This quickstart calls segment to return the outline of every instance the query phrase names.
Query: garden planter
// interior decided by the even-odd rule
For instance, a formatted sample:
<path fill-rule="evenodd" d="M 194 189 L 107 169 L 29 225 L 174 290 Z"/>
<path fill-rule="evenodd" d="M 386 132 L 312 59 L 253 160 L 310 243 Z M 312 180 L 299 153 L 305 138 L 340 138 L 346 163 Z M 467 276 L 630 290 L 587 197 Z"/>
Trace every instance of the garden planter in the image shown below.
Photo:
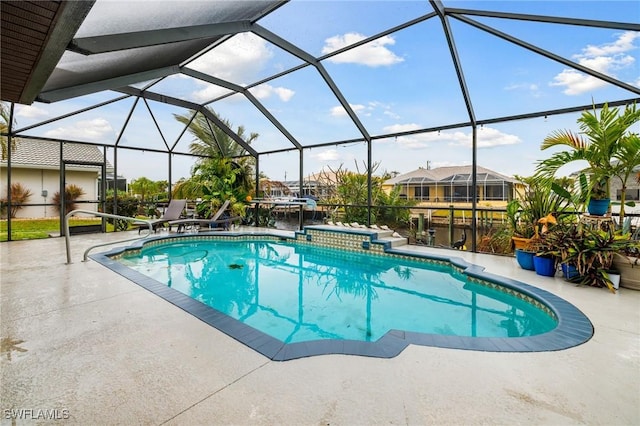
<path fill-rule="evenodd" d="M 588 211 L 590 215 L 600 216 L 604 216 L 607 212 L 610 204 L 610 199 L 590 199 L 588 206 Z"/>
<path fill-rule="evenodd" d="M 616 255 L 614 258 L 613 264 L 615 268 L 620 274 L 620 287 L 636 290 L 640 290 L 640 259 L 634 257 L 630 258 L 622 255 Z"/>
<path fill-rule="evenodd" d="M 515 255 L 516 259 L 519 265 L 522 269 L 530 270 L 534 270 L 533 258 L 535 254 L 532 252 L 526 251 L 519 249 L 515 249 Z"/>
<path fill-rule="evenodd" d="M 543 276 L 547 276 L 551 277 L 555 276 L 556 269 L 555 264 L 555 260 L 553 257 L 537 256 L 537 255 L 533 257 L 533 261 L 536 274 Z"/>
<path fill-rule="evenodd" d="M 526 238 L 513 236 L 512 239 L 513 242 L 516 250 L 521 249 L 519 250 L 523 250 L 525 249 L 529 246 L 531 239 L 532 238 Z"/>
<path fill-rule="evenodd" d="M 607 271 L 607 273 L 612 284 L 614 289 L 618 289 L 620 284 L 621 276 L 618 271 Z"/>
<path fill-rule="evenodd" d="M 563 263 L 561 266 L 562 272 L 565 279 L 570 280 L 579 277 L 579 273 L 574 265 L 567 264 Z"/>

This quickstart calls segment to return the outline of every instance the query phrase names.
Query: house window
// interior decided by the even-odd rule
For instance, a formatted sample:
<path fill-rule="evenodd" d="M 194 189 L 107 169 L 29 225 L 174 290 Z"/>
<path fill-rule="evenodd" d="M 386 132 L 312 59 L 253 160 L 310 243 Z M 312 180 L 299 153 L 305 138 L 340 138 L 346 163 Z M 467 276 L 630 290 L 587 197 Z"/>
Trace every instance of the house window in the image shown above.
<path fill-rule="evenodd" d="M 414 198 L 418 200 L 428 200 L 429 198 L 429 187 L 415 187 L 414 190 Z"/>
<path fill-rule="evenodd" d="M 628 201 L 640 201 L 640 190 L 638 189 L 627 189 L 625 192 L 625 200 Z M 617 200 L 621 200 L 621 190 L 617 190 L 616 193 Z"/>
<path fill-rule="evenodd" d="M 484 196 L 484 200 L 506 200 L 505 187 L 502 185 L 488 185 L 483 188 L 485 189 Z"/>
<path fill-rule="evenodd" d="M 445 201 L 471 202 L 471 188 L 465 185 L 463 186 L 459 185 L 457 186 L 445 186 L 444 189 Z"/>

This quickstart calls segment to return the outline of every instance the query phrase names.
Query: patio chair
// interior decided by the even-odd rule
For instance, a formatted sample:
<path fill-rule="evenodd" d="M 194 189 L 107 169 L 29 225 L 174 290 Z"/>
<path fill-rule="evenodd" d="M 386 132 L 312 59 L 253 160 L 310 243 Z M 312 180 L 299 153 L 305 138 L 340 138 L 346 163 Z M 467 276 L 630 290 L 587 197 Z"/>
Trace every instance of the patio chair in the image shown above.
<path fill-rule="evenodd" d="M 205 227 L 210 228 L 214 225 L 223 224 L 228 224 L 230 221 L 227 219 L 221 219 L 221 216 L 225 213 L 228 208 L 230 204 L 230 200 L 226 200 L 211 218 L 207 219 L 197 218 L 185 219 L 173 220 L 169 222 L 170 226 L 174 225 L 178 225 L 177 232 L 184 232 L 188 226 L 196 226 L 199 228 Z"/>
<path fill-rule="evenodd" d="M 186 206 L 186 200 L 182 199 L 172 199 L 163 214 L 160 219 L 151 220 L 152 230 L 157 233 L 158 228 L 164 227 L 168 223 L 171 230 L 171 221 L 179 219 Z M 148 229 L 147 223 L 143 222 L 134 222 L 133 225 L 138 227 L 138 233 L 140 233 L 142 229 Z"/>

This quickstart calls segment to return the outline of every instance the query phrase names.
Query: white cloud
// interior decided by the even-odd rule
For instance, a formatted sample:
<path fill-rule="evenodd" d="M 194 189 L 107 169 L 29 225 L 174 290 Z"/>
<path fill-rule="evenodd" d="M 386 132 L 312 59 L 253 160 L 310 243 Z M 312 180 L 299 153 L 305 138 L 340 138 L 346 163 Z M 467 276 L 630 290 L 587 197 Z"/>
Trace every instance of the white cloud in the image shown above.
<path fill-rule="evenodd" d="M 567 95 L 578 95 L 582 93 L 588 92 L 607 85 L 607 83 L 592 76 L 586 75 L 573 69 L 566 69 L 554 77 L 554 82 L 549 84 L 552 86 L 561 86 L 566 88 L 562 92 Z"/>
<path fill-rule="evenodd" d="M 265 83 L 254 88 L 250 89 L 251 93 L 258 99 L 265 99 L 269 97 L 274 94 L 280 98 L 283 102 L 287 102 L 294 96 L 295 92 L 292 90 L 282 87 L 274 87 L 270 85 Z"/>
<path fill-rule="evenodd" d="M 235 82 L 242 81 L 249 81 L 256 69 L 262 69 L 269 59 L 273 57 L 273 53 L 267 41 L 250 33 L 241 33 L 234 36 L 220 45 L 187 65 L 188 67 L 201 72 L 213 75 L 219 78 Z"/>
<path fill-rule="evenodd" d="M 598 46 L 590 45 L 582 49 L 582 52 L 573 56 L 574 60 L 581 65 L 592 69 L 603 74 L 616 77 L 616 72 L 633 66 L 635 58 L 627 54 L 628 51 L 635 49 L 634 40 L 640 37 L 640 33 L 630 31 L 618 34 L 618 38 L 612 43 L 606 43 Z M 564 87 L 563 93 L 569 95 L 576 95 L 594 90 L 607 84 L 606 82 L 573 69 L 565 69 L 557 75 L 549 85 L 554 86 Z"/>
<path fill-rule="evenodd" d="M 389 117 L 393 119 L 399 119 L 400 117 L 400 116 L 392 111 L 388 110 L 384 110 L 386 111 L 383 111 L 383 114 L 388 116 Z"/>
<path fill-rule="evenodd" d="M 36 119 L 48 117 L 50 115 L 49 112 L 41 108 L 32 105 L 28 106 L 20 105 L 16 104 L 16 116 L 21 117 L 30 118 L 34 118 Z"/>
<path fill-rule="evenodd" d="M 236 35 L 219 46 L 187 65 L 187 67 L 239 85 L 248 82 L 254 81 L 259 77 L 259 73 L 263 70 L 274 55 L 272 49 L 267 41 L 250 33 L 242 33 Z M 283 87 L 274 87 L 266 84 L 252 91 L 257 98 L 265 98 L 275 94 L 284 102 L 289 101 L 295 92 Z M 204 82 L 197 81 L 203 88 L 191 94 L 197 102 L 202 102 L 208 101 L 228 92 L 228 89 L 221 88 Z"/>
<path fill-rule="evenodd" d="M 199 84 L 203 85 L 203 89 L 193 92 L 191 95 L 196 102 L 207 102 L 230 92 L 229 89 L 224 88 L 219 86 L 211 85 L 198 81 L 198 85 Z"/>
<path fill-rule="evenodd" d="M 441 132 L 434 132 L 417 134 L 404 136 L 398 136 L 395 140 L 398 145 L 404 148 L 411 149 L 424 149 L 433 146 L 434 143 L 448 142 L 448 146 L 454 146 L 471 147 L 472 143 L 472 134 L 459 131 L 443 131 Z M 497 146 L 518 144 L 522 142 L 518 136 L 501 132 L 499 130 L 485 126 L 478 130 L 477 143 L 478 148 L 491 148 Z M 385 127 L 384 130 L 391 133 L 416 130 L 421 127 L 416 124 L 413 123 L 409 124 L 396 125 Z"/>
<path fill-rule="evenodd" d="M 520 144 L 523 141 L 516 135 L 504 133 L 496 129 L 484 126 L 478 130 L 477 143 L 478 148 L 491 148 L 497 146 Z M 459 145 L 471 148 L 472 142 L 471 134 L 465 134 L 464 140 L 463 138 L 453 145 Z"/>
<path fill-rule="evenodd" d="M 342 105 L 340 105 L 333 107 L 330 111 L 330 115 L 336 117 L 344 117 L 348 116 L 347 112 L 346 111 Z M 359 104 L 349 104 L 349 105 L 353 111 L 357 113 L 362 112 L 367 108 L 363 105 Z"/>
<path fill-rule="evenodd" d="M 528 91 L 531 95 L 535 97 L 539 97 L 541 93 L 538 85 L 534 83 L 520 83 L 516 84 L 511 84 L 503 88 L 508 91 Z"/>
<path fill-rule="evenodd" d="M 340 155 L 336 149 L 330 149 L 316 153 L 311 154 L 311 157 L 320 161 L 336 161 L 340 159 Z"/>
<path fill-rule="evenodd" d="M 75 122 L 72 126 L 60 127 L 45 132 L 45 136 L 54 138 L 63 139 L 99 141 L 103 140 L 105 136 L 115 133 L 110 124 L 107 120 L 100 118 L 90 120 L 86 120 Z"/>
<path fill-rule="evenodd" d="M 385 36 L 358 47 L 332 57 L 328 60 L 335 63 L 354 63 L 374 67 L 392 65 L 404 61 L 404 59 L 398 56 L 387 47 L 395 45 L 395 39 L 390 36 Z M 357 33 L 347 33 L 343 35 L 339 35 L 326 39 L 324 47 L 322 49 L 322 54 L 327 54 L 360 41 L 366 38 L 364 35 Z"/>
<path fill-rule="evenodd" d="M 407 124 L 396 124 L 389 126 L 384 127 L 383 130 L 387 133 L 398 133 L 408 131 L 417 130 L 423 127 L 419 125 L 414 123 L 409 123 Z"/>

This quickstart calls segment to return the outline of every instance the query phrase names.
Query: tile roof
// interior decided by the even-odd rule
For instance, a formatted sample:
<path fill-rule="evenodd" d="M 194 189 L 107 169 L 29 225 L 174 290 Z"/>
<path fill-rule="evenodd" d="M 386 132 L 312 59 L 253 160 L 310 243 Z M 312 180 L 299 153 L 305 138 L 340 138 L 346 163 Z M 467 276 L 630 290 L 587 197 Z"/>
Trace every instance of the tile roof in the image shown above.
<path fill-rule="evenodd" d="M 441 167 L 433 169 L 419 168 L 410 172 L 399 175 L 384 182 L 385 185 L 394 185 L 408 180 L 412 178 L 423 178 L 425 182 L 432 181 L 451 181 L 454 176 L 459 175 L 470 175 L 472 172 L 472 165 L 467 165 L 465 166 L 453 166 Z M 501 174 L 481 166 L 477 166 L 477 175 L 484 175 L 492 177 L 496 179 L 486 179 L 489 180 L 502 180 L 508 182 L 516 182 L 516 179 Z"/>
<path fill-rule="evenodd" d="M 38 166 L 42 168 L 60 168 L 60 154 L 59 149 L 60 143 L 56 141 L 49 141 L 26 138 L 19 138 L 16 142 L 16 148 L 12 153 L 12 167 L 27 166 Z M 63 153 L 65 161 L 73 161 L 102 163 L 104 159 L 103 154 L 99 147 L 92 145 L 72 143 L 64 143 Z M 8 160 L 4 159 L 0 163 L 6 165 Z M 74 166 L 75 167 L 93 167 L 91 166 Z"/>

